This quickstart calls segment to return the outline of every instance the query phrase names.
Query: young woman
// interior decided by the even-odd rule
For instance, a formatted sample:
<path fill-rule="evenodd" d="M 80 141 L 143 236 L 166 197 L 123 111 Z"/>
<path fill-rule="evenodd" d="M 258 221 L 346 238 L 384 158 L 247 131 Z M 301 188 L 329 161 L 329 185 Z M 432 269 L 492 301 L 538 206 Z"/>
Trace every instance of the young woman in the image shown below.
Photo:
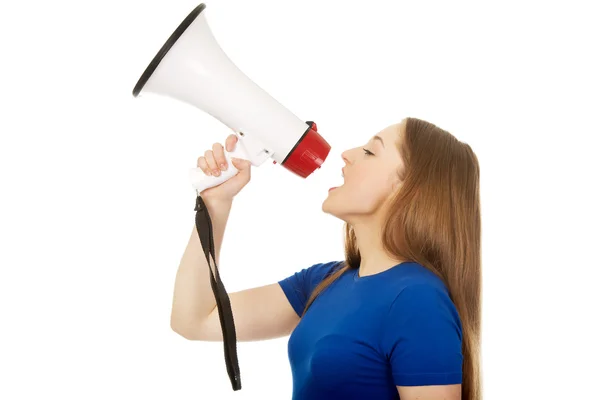
<path fill-rule="evenodd" d="M 288 347 L 293 376 L 293 399 L 326 399 L 479 400 L 481 396 L 480 369 L 480 287 L 481 283 L 480 236 L 479 163 L 471 147 L 433 124 L 414 118 L 406 118 L 402 122 L 385 128 L 362 146 L 344 151 L 344 184 L 331 190 L 321 209 L 345 221 L 345 259 L 315 264 L 275 283 L 230 294 L 238 341 L 262 340 L 291 334 Z M 176 276 L 171 325 L 174 331 L 191 340 L 220 341 L 222 336 L 215 300 L 210 286 L 208 266 L 194 227 Z M 202 193 L 213 221 L 217 265 L 224 230 L 234 197 L 250 180 L 250 163 L 233 159 L 234 165 L 241 170 L 235 177 Z M 197 163 L 208 174 L 219 174 L 219 166 L 224 164 L 223 147 L 217 143 Z M 225 143 L 229 152 L 234 148 L 236 137 L 232 134 Z"/>

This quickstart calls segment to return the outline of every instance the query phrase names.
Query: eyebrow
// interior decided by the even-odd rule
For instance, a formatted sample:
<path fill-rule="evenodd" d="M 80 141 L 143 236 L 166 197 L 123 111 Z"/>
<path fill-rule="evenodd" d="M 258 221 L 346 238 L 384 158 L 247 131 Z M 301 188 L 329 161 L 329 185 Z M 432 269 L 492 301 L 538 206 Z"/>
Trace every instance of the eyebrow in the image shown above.
<path fill-rule="evenodd" d="M 373 138 L 374 139 L 375 139 L 379 140 L 384 148 L 385 148 L 385 146 L 383 140 L 380 136 L 375 135 Z"/>

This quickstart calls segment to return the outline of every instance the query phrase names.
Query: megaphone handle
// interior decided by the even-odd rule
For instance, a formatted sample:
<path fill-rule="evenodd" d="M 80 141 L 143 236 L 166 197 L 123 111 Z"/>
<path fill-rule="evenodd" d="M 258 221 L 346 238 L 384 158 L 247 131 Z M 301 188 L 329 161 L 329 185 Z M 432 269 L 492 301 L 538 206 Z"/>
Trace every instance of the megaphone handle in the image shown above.
<path fill-rule="evenodd" d="M 227 170 L 221 172 L 220 176 L 209 176 L 204 173 L 201 168 L 194 168 L 190 170 L 190 178 L 192 185 L 197 191 L 198 194 L 207 189 L 219 185 L 237 174 L 239 171 L 233 164 L 231 160 L 232 157 L 248 160 L 247 155 L 242 146 L 236 145 L 235 149 L 232 152 L 224 151 L 224 155 L 228 165 Z"/>

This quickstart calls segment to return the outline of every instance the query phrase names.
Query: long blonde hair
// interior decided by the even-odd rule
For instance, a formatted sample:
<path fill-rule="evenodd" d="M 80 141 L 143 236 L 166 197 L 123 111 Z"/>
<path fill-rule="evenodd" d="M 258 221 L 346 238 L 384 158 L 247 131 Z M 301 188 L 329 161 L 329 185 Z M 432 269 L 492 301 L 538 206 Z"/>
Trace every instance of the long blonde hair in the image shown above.
<path fill-rule="evenodd" d="M 479 182 L 479 161 L 470 146 L 456 139 L 453 135 L 429 122 L 414 118 L 407 118 L 403 137 L 398 147 L 405 166 L 402 187 L 394 194 L 383 231 L 382 239 L 385 250 L 397 258 L 417 262 L 432 271 L 443 280 L 458 311 L 463 329 L 463 367 L 462 400 L 480 400 L 482 395 L 480 363 L 481 295 L 481 228 Z M 322 281 L 311 294 L 304 311 L 308 309 L 318 295 L 345 272 L 359 267 L 361 258 L 353 228 L 345 223 L 345 261 L 342 266 Z"/>

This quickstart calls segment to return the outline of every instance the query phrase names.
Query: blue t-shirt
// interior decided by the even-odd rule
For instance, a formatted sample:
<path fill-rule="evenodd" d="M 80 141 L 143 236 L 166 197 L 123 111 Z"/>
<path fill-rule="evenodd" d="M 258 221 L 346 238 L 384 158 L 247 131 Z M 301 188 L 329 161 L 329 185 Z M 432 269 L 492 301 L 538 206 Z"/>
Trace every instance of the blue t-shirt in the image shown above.
<path fill-rule="evenodd" d="M 294 400 L 345 399 L 399 399 L 396 386 L 444 385 L 461 383 L 463 358 L 461 350 L 462 326 L 455 307 L 442 280 L 419 263 L 405 262 L 377 274 L 360 277 L 357 270 L 348 270 L 328 287 L 313 303 L 290 336 L 288 344 L 288 354 L 292 372 Z M 323 278 L 341 265 L 340 261 L 315 264 L 280 281 L 280 285 L 297 314 L 301 315 L 311 292 Z"/>

